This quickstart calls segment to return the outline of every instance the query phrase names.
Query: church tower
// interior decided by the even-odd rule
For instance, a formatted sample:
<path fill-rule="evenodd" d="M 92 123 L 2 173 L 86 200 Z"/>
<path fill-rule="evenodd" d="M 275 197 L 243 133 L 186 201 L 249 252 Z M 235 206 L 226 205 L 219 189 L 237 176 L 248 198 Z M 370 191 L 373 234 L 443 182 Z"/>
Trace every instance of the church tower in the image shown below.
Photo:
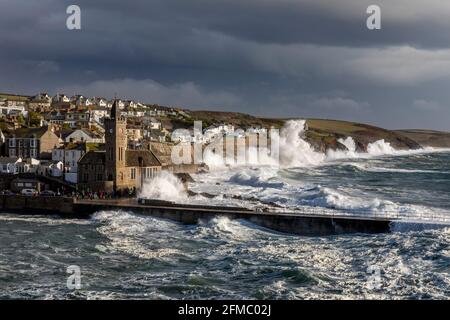
<path fill-rule="evenodd" d="M 126 151 L 127 147 L 126 120 L 122 115 L 117 101 L 115 99 L 111 110 L 111 114 L 109 118 L 105 119 L 105 133 L 106 155 L 105 166 L 106 180 L 113 181 L 113 187 L 115 191 L 121 190 L 126 183 Z"/>

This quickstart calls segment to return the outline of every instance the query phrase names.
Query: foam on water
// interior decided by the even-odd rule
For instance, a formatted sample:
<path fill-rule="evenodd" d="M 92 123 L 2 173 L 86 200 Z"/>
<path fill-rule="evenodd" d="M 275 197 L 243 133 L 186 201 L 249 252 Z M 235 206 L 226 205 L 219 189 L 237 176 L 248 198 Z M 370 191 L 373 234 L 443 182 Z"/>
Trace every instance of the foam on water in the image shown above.
<path fill-rule="evenodd" d="M 339 185 L 340 179 L 346 178 L 346 174 L 338 171 L 348 165 L 364 173 L 421 174 L 432 174 L 437 177 L 448 172 L 444 170 L 431 170 L 427 168 L 406 168 L 400 164 L 393 166 L 391 159 L 409 159 L 413 166 L 417 159 L 410 158 L 427 155 L 436 155 L 449 151 L 442 149 L 425 148 L 416 150 L 397 150 L 384 140 L 368 143 L 367 152 L 357 152 L 355 142 L 351 136 L 337 141 L 346 148 L 342 150 L 329 150 L 325 153 L 316 152 L 305 139 L 305 120 L 286 121 L 285 125 L 280 131 L 279 141 L 280 149 L 280 166 L 275 166 L 266 159 L 261 163 L 245 166 L 212 166 L 210 173 L 194 175 L 195 182 L 190 185 L 190 189 L 200 194 L 204 193 L 213 194 L 214 198 L 198 196 L 188 199 L 189 202 L 239 206 L 254 208 L 262 205 L 277 210 L 274 206 L 292 210 L 306 210 L 311 211 L 311 207 L 338 210 L 348 213 L 404 215 L 405 216 L 417 216 L 421 214 L 449 214 L 447 210 L 435 208 L 427 204 L 403 203 L 385 197 L 386 192 L 361 192 L 360 187 L 368 189 L 361 180 L 364 176 L 355 171 L 356 185 Z M 384 184 L 391 184 L 390 180 L 385 180 Z M 380 180 L 388 177 L 375 177 Z M 380 191 L 383 191 L 383 186 L 379 185 Z M 366 179 L 374 179 L 368 175 Z M 351 184 L 350 179 L 346 184 Z"/>
<path fill-rule="evenodd" d="M 37 222 L 10 221 L 11 225 L 0 225 L 0 275 L 1 298 L 96 299 L 319 299 L 377 298 L 402 299 L 421 298 L 448 299 L 448 260 L 450 237 L 449 229 L 394 232 L 390 234 L 323 237 L 300 237 L 275 233 L 241 220 L 231 220 L 221 217 L 190 226 L 160 219 L 142 216 L 120 211 L 101 211 L 83 226 L 66 224 L 59 225 L 60 234 L 54 232 L 54 226 Z M 82 289 L 75 291 L 67 290 L 64 284 L 67 278 L 65 265 L 78 264 L 82 269 Z M 378 290 L 368 287 L 369 269 L 373 265 L 381 270 L 382 278 Z M 18 239 L 10 232 L 11 228 L 32 231 L 24 238 Z M 75 234 L 81 234 L 85 240 L 78 239 Z M 62 236 L 72 241 L 63 241 Z M 44 238 L 46 246 L 41 246 Z"/>
<path fill-rule="evenodd" d="M 139 195 L 140 198 L 157 199 L 161 200 L 179 202 L 181 203 L 187 200 L 187 194 L 185 189 L 181 181 L 171 173 L 166 171 L 163 171 L 155 177 L 145 182 L 141 191 Z"/>

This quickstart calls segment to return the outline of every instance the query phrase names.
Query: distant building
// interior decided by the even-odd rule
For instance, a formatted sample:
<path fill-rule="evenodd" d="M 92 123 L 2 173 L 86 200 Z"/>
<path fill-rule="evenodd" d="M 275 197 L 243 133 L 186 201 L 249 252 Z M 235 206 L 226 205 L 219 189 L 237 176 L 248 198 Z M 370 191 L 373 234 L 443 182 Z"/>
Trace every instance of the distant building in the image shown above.
<path fill-rule="evenodd" d="M 105 131 L 106 151 L 89 151 L 81 158 L 78 164 L 78 190 L 104 191 L 109 192 L 113 191 L 121 193 L 130 190 L 141 189 L 145 180 L 154 177 L 161 169 L 161 163 L 155 155 L 150 150 L 127 150 L 128 143 L 127 132 L 127 124 L 126 119 L 122 116 L 118 100 L 112 106 L 110 118 L 105 119 Z"/>
<path fill-rule="evenodd" d="M 50 159 L 52 151 L 55 146 L 59 146 L 60 142 L 58 136 L 48 127 L 42 127 L 38 128 L 25 128 L 12 131 L 6 138 L 6 154 L 10 157 L 31 158 Z"/>
<path fill-rule="evenodd" d="M 141 127 L 140 126 L 132 125 L 127 125 L 126 133 L 127 133 L 128 140 L 134 141 L 136 142 L 142 140 L 143 136 L 143 131 Z"/>
<path fill-rule="evenodd" d="M 83 157 L 89 147 L 86 143 L 69 143 L 68 145 L 53 149 L 52 154 L 52 161 L 56 162 L 60 161 L 63 165 L 64 179 L 69 182 L 74 183 L 78 183 L 78 164 L 79 160 Z"/>
<path fill-rule="evenodd" d="M 3 98 L 1 99 L 0 100 L 0 113 L 4 115 L 9 115 L 15 113 L 21 114 L 25 116 L 27 115 L 26 109 L 27 103 L 27 102 L 22 99 L 16 99 L 12 98 L 6 99 L 7 98 Z"/>
<path fill-rule="evenodd" d="M 37 169 L 37 174 L 43 176 L 62 177 L 64 169 L 63 161 L 59 161 L 47 160 L 45 161 L 41 161 L 38 166 Z"/>
<path fill-rule="evenodd" d="M 0 157 L 0 172 L 4 174 L 14 174 L 19 172 L 18 168 L 18 164 L 23 161 L 21 160 L 23 159 L 16 157 Z"/>
<path fill-rule="evenodd" d="M 64 94 L 59 93 L 55 95 L 52 100 L 53 103 L 69 103 L 71 99 Z"/>
<path fill-rule="evenodd" d="M 28 104 L 29 105 L 29 109 L 35 111 L 40 112 L 49 111 L 51 106 L 52 100 L 52 98 L 46 93 L 40 93 L 35 96 L 31 98 Z"/>
<path fill-rule="evenodd" d="M 16 178 L 18 179 L 14 179 L 11 183 L 10 189 L 14 192 L 20 192 L 24 189 L 32 189 L 36 190 L 40 192 L 45 188 L 44 184 L 34 179 L 24 179 Z"/>
<path fill-rule="evenodd" d="M 64 139 L 65 143 L 103 143 L 105 142 L 104 137 L 101 136 L 96 134 L 89 130 L 85 129 L 77 129 L 71 133 L 66 135 Z"/>
<path fill-rule="evenodd" d="M 65 119 L 64 123 L 68 125 L 72 128 L 88 128 L 89 126 L 90 117 L 90 113 L 87 109 L 86 111 L 68 112 L 65 115 Z"/>

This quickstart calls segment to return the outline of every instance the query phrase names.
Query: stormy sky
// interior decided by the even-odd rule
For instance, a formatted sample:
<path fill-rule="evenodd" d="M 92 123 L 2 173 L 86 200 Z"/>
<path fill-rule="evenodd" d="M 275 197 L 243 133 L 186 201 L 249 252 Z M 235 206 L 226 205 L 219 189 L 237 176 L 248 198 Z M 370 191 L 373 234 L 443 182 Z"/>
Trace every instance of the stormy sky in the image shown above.
<path fill-rule="evenodd" d="M 193 109 L 240 111 L 262 116 L 330 118 L 365 122 L 389 128 L 430 128 L 450 131 L 450 1 L 436 0 L 193 0 L 138 0 L 130 1 L 108 0 L 38 0 L 0 0 L 0 91 L 33 94 L 41 91 L 71 95 L 78 93 L 90 96 L 118 96 L 150 103 L 181 106 Z M 382 12 L 382 30 L 371 31 L 366 28 L 366 8 L 372 4 L 380 5 Z M 71 31 L 66 28 L 66 9 L 71 3 L 81 6 L 81 30 Z"/>

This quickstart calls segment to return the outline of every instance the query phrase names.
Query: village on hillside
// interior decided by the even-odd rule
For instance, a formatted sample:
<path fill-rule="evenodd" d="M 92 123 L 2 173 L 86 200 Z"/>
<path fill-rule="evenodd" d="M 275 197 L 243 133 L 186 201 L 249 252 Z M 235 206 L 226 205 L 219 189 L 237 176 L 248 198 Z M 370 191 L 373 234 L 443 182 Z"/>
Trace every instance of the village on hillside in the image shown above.
<path fill-rule="evenodd" d="M 82 95 L 67 96 L 61 93 L 51 96 L 46 93 L 40 93 L 34 96 L 24 96 L 12 94 L 0 94 L 0 188 L 4 194 L 41 195 L 63 195 L 86 194 L 97 197 L 125 195 L 135 195 L 146 180 L 150 179 L 162 170 L 167 170 L 180 176 L 186 182 L 188 174 L 206 170 L 204 165 L 177 165 L 171 162 L 171 151 L 173 146 L 179 143 L 200 143 L 205 146 L 218 137 L 235 134 L 235 126 L 220 119 L 210 118 L 203 124 L 207 126 L 200 135 L 194 133 L 194 117 L 191 111 L 179 108 L 145 104 L 137 101 L 96 97 L 89 98 Z M 242 129 L 255 133 L 265 130 L 258 126 L 250 125 Z M 175 129 L 184 129 L 179 134 L 172 134 Z"/>

